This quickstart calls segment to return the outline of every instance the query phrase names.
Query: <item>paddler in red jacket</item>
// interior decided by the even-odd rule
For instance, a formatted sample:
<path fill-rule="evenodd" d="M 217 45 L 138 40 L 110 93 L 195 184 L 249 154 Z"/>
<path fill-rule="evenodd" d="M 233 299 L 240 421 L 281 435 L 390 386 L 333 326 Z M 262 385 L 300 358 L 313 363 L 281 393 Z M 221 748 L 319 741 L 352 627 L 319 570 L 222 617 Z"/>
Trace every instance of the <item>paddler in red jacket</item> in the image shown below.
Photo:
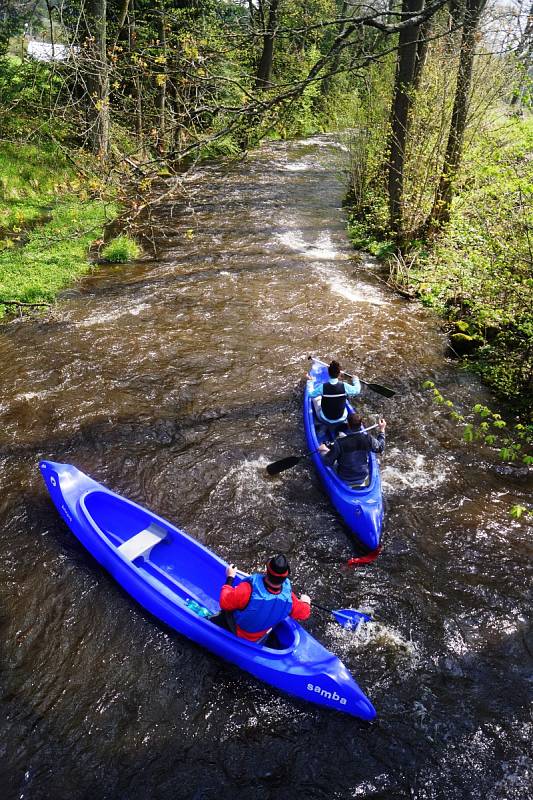
<path fill-rule="evenodd" d="M 288 561 L 282 553 L 269 559 L 265 573 L 255 573 L 240 582 L 237 586 L 233 586 L 236 570 L 234 564 L 226 568 L 226 580 L 221 590 L 219 603 L 223 612 L 233 612 L 231 616 L 235 626 L 236 635 L 253 642 L 258 642 L 267 636 L 274 627 L 288 616 L 301 621 L 308 619 L 311 612 L 311 598 L 303 593 L 299 600 L 292 590 L 289 578 L 290 568 Z"/>

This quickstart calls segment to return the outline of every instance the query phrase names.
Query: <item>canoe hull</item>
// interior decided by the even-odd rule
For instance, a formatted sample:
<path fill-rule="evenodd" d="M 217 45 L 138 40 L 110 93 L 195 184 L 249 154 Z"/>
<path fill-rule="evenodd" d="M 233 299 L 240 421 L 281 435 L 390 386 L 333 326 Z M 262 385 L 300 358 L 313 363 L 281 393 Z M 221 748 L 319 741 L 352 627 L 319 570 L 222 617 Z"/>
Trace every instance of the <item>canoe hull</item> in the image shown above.
<path fill-rule="evenodd" d="M 384 513 L 380 472 L 376 453 L 370 453 L 369 465 L 370 481 L 368 487 L 353 490 L 339 478 L 332 468 L 325 466 L 320 453 L 314 452 L 318 449 L 320 441 L 316 428 L 316 421 L 310 392 L 315 382 L 328 381 L 327 368 L 314 360 L 309 374 L 315 379 L 307 382 L 304 395 L 304 425 L 307 444 L 317 471 L 333 505 L 359 544 L 369 551 L 375 550 L 380 544 L 383 526 Z"/>
<path fill-rule="evenodd" d="M 371 721 L 376 715 L 375 709 L 340 660 L 326 649 L 292 619 L 285 620 L 276 630 L 283 649 L 275 650 L 242 640 L 191 611 L 186 604 L 186 600 L 195 600 L 213 613 L 218 612 L 218 593 L 225 580 L 226 563 L 198 542 L 168 522 L 139 505 L 110 491 L 71 465 L 42 461 L 40 468 L 50 495 L 66 524 L 91 554 L 140 605 L 171 628 L 278 689 L 308 701 L 332 708 Z M 156 544 L 147 552 L 131 560 L 123 554 L 135 538 L 151 537 L 150 531 L 156 531 Z M 183 564 L 187 564 L 187 574 L 183 574 Z"/>

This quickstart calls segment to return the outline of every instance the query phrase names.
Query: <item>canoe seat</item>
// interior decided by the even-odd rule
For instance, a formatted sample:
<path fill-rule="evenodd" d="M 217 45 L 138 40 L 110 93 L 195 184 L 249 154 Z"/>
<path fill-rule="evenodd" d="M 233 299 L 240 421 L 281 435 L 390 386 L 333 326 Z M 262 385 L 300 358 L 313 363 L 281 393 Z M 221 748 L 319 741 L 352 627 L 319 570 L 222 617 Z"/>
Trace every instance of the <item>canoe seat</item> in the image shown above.
<path fill-rule="evenodd" d="M 133 561 L 141 556 L 145 556 L 157 544 L 166 537 L 167 531 L 154 523 L 152 523 L 148 528 L 141 531 L 118 547 L 118 551 L 129 560 Z"/>

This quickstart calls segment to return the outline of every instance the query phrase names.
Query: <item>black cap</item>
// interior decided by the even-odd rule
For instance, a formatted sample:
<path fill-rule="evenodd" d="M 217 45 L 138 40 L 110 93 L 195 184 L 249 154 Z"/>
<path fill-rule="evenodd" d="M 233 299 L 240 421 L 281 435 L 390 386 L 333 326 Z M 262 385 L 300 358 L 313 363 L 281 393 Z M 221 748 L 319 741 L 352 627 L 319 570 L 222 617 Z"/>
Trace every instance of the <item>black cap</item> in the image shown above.
<path fill-rule="evenodd" d="M 290 566 L 285 555 L 279 554 L 269 559 L 267 563 L 267 571 L 265 579 L 268 584 L 273 587 L 279 588 L 284 581 L 290 574 Z"/>

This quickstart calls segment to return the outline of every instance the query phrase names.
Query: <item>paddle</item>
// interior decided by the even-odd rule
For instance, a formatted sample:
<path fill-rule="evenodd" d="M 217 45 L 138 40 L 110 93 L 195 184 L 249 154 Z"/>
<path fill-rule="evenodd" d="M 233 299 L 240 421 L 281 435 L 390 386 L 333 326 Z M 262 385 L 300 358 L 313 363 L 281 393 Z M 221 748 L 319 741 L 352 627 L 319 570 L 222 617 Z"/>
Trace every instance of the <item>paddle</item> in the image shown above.
<path fill-rule="evenodd" d="M 392 397 L 396 394 L 395 390 L 390 389 L 390 388 L 377 383 L 369 382 L 359 379 L 361 384 L 363 384 L 376 393 L 388 398 Z M 313 356 L 309 355 L 307 360 L 317 361 L 315 362 L 319 363 L 324 366 L 328 366 L 328 364 Z M 347 372 L 346 373 L 343 369 L 342 374 L 349 378 L 353 378 L 354 376 Z"/>
<path fill-rule="evenodd" d="M 318 450 L 314 450 L 299 456 L 290 456 L 271 463 L 266 466 L 267 473 L 272 476 L 280 473 L 296 465 L 304 458 L 306 458 L 320 451 Z M 364 433 L 375 428 L 379 427 L 379 423 L 361 430 L 360 433 Z"/>
<path fill-rule="evenodd" d="M 335 620 L 343 627 L 349 629 L 356 629 L 359 624 L 363 621 L 367 622 L 372 620 L 370 616 L 364 613 L 350 609 L 344 609 L 332 610 L 317 604 L 313 600 L 312 604 L 312 608 L 317 608 L 332 615 Z"/>

